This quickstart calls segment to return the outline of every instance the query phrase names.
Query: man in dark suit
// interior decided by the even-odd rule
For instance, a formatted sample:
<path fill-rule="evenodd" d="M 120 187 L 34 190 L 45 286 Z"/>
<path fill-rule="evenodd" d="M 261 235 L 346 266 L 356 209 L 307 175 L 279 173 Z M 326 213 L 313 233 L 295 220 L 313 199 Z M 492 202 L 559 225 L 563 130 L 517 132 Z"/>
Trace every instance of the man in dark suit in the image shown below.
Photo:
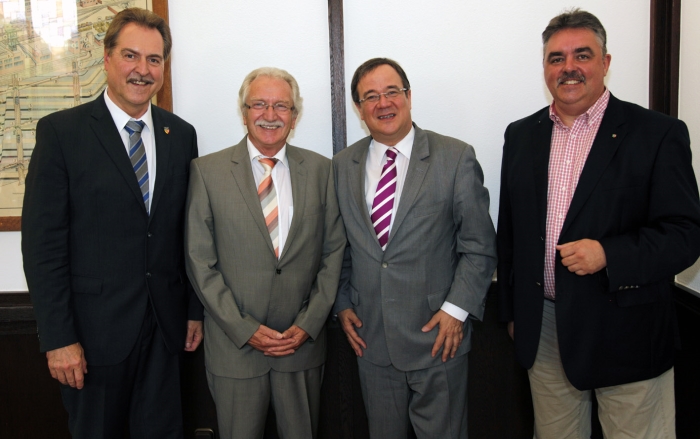
<path fill-rule="evenodd" d="M 535 436 L 539 438 L 590 438 L 591 390 L 595 390 L 605 437 L 664 438 L 675 437 L 673 358 L 678 339 L 671 285 L 674 275 L 693 263 L 700 253 L 700 203 L 691 161 L 688 131 L 683 122 L 614 98 L 603 84 L 612 57 L 606 53 L 606 33 L 598 18 L 587 12 L 574 9 L 553 18 L 543 33 L 545 80 L 554 100 L 550 106 L 509 126 L 505 134 L 498 229 L 498 279 L 501 319 L 508 322 L 520 364 L 528 368 L 535 410 Z"/>
<path fill-rule="evenodd" d="M 106 35 L 104 60 L 108 90 L 92 102 L 44 117 L 37 124 L 37 138 L 26 182 L 23 217 L 22 247 L 25 272 L 36 315 L 42 352 L 46 352 L 50 374 L 59 381 L 73 438 L 121 438 L 128 424 L 132 438 L 183 438 L 179 377 L 179 352 L 195 350 L 202 338 L 202 308 L 186 278 L 183 251 L 184 211 L 190 161 L 198 155 L 195 128 L 174 115 L 149 104 L 163 82 L 163 68 L 171 47 L 170 31 L 164 20 L 147 10 L 128 8 L 115 16 Z"/>
<path fill-rule="evenodd" d="M 495 265 L 495 232 L 488 212 L 489 197 L 473 147 L 459 140 L 421 129 L 412 123 L 410 85 L 404 70 L 394 61 L 383 57 L 365 61 L 355 72 L 352 82 L 352 98 L 371 135 L 337 154 L 333 159 L 340 210 L 346 229 L 348 244 L 338 295 L 334 309 L 357 357 L 363 396 L 372 438 L 406 438 L 411 425 L 419 438 L 467 438 L 467 415 L 466 411 L 468 355 L 471 345 L 471 319 L 483 317 L 486 294 Z"/>

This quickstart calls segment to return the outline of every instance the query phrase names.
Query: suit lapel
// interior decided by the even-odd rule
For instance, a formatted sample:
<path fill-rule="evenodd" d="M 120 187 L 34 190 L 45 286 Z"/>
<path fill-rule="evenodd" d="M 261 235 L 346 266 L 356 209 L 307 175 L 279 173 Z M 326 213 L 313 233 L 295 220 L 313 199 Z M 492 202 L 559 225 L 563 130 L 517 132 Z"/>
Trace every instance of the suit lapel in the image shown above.
<path fill-rule="evenodd" d="M 411 207 L 412 207 L 421 187 L 428 170 L 430 163 L 426 160 L 430 155 L 428 138 L 426 133 L 414 124 L 415 130 L 415 136 L 408 168 L 395 218 L 394 219 L 389 238 L 387 249 L 391 244 L 392 239 L 397 232 Z"/>
<path fill-rule="evenodd" d="M 303 221 L 306 191 L 307 193 L 307 172 L 303 164 L 303 158 L 296 147 L 287 144 L 287 156 L 291 181 L 294 211 L 295 211 L 285 244 L 280 259 L 281 260 L 288 251 L 293 240 Z"/>
<path fill-rule="evenodd" d="M 371 141 L 371 137 L 361 140 L 363 142 L 359 148 L 356 148 L 355 154 L 352 158 L 354 168 L 349 173 L 349 180 L 352 196 L 357 206 L 358 212 L 361 212 L 365 225 L 373 237 L 378 247 L 379 245 L 372 223 L 367 206 L 365 198 L 365 189 L 364 187 L 368 149 Z"/>
<path fill-rule="evenodd" d="M 546 236 L 547 199 L 548 201 L 548 168 L 551 149 L 551 140 L 553 123 L 549 116 L 549 110 L 547 106 L 537 120 L 537 127 L 532 139 L 532 149 L 534 152 L 532 157 L 533 163 L 533 169 L 537 207 L 537 211 L 539 215 L 538 219 L 541 231 L 541 237 Z"/>
<path fill-rule="evenodd" d="M 153 217 L 159 201 L 162 197 L 162 193 L 167 185 L 170 176 L 168 174 L 171 150 L 171 137 L 165 134 L 163 114 L 160 108 L 152 106 L 152 116 L 154 127 L 155 146 L 156 156 L 156 177 L 153 196 L 151 206 L 149 219 Z"/>
<path fill-rule="evenodd" d="M 231 156 L 232 165 L 231 170 L 232 174 L 241 194 L 244 199 L 254 221 L 257 225 L 260 231 L 266 238 L 269 250 L 274 254 L 274 250 L 270 236 L 266 225 L 256 187 L 252 170 L 251 159 L 249 156 L 247 146 L 247 134 L 240 143 L 233 148 Z"/>
<path fill-rule="evenodd" d="M 581 174 L 563 225 L 560 236 L 564 234 L 585 204 L 627 133 L 627 129 L 624 125 L 625 121 L 620 102 L 611 95 L 609 103 Z"/>
<path fill-rule="evenodd" d="M 109 111 L 104 100 L 104 96 L 101 96 L 94 100 L 93 110 L 91 115 L 90 126 L 98 140 L 121 174 L 143 210 L 144 215 L 147 214 L 140 189 L 135 174 L 119 132 Z"/>

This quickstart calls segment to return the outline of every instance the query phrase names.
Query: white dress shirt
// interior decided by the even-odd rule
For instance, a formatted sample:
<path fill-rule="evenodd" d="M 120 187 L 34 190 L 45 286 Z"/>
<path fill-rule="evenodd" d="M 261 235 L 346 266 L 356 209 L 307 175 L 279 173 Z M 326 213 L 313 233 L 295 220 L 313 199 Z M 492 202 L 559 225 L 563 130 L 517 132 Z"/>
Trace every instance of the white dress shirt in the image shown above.
<path fill-rule="evenodd" d="M 371 212 L 377 186 L 381 177 L 382 170 L 387 161 L 386 152 L 389 147 L 380 143 L 373 139 L 370 143 L 366 162 L 365 183 L 365 199 L 368 211 Z M 393 226 L 406 177 L 415 136 L 415 128 L 412 127 L 409 133 L 393 147 L 397 152 L 396 160 L 397 182 L 391 219 L 388 233 L 390 234 Z M 441 307 L 442 310 L 453 317 L 463 322 L 468 318 L 468 312 L 457 306 L 449 302 L 445 301 Z"/>
<path fill-rule="evenodd" d="M 278 160 L 271 172 L 272 181 L 277 195 L 278 209 L 278 233 L 279 255 L 281 256 L 286 242 L 293 216 L 293 201 L 291 179 L 285 145 L 273 158 Z M 247 142 L 248 151 L 251 162 L 256 189 L 260 185 L 265 171 L 259 159 L 268 157 L 260 153 L 248 137 Z"/>
<path fill-rule="evenodd" d="M 141 133 L 141 138 L 143 142 L 145 150 L 149 177 L 149 190 L 148 209 L 149 213 L 153 198 L 156 175 L 156 155 L 155 144 L 154 127 L 150 103 L 147 110 L 138 120 L 144 121 L 145 125 Z M 105 90 L 104 97 L 108 109 L 117 128 L 118 129 L 128 157 L 129 151 L 129 135 L 125 128 L 131 117 L 114 103 L 109 97 Z"/>

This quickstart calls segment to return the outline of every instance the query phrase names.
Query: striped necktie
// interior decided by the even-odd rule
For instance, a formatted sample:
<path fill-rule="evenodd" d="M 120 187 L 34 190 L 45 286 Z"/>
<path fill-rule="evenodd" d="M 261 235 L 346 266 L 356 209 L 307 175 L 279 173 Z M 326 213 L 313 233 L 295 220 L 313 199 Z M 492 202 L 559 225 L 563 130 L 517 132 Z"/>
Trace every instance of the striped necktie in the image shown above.
<path fill-rule="evenodd" d="M 258 188 L 258 196 L 260 200 L 263 213 L 268 231 L 270 235 L 275 253 L 279 259 L 279 242 L 278 211 L 278 203 L 276 191 L 271 176 L 272 168 L 277 164 L 278 160 L 274 158 L 259 158 L 259 162 L 263 167 L 265 171 L 261 182 Z"/>
<path fill-rule="evenodd" d="M 145 149 L 141 135 L 145 122 L 131 119 L 126 124 L 125 128 L 129 135 L 129 155 L 133 169 L 135 173 L 142 195 L 144 204 L 148 213 L 149 210 L 149 177 L 147 159 Z"/>
<path fill-rule="evenodd" d="M 377 237 L 382 250 L 385 250 L 388 241 L 397 182 L 397 173 L 395 159 L 396 161 L 397 153 L 393 147 L 386 150 L 387 161 L 382 170 L 381 176 L 377 186 L 370 216 Z"/>

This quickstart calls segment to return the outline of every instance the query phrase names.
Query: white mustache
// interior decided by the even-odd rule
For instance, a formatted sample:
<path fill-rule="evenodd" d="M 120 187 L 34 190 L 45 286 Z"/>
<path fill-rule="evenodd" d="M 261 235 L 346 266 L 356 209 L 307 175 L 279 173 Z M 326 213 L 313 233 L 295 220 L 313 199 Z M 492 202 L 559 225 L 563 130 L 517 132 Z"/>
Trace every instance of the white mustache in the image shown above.
<path fill-rule="evenodd" d="M 255 126 L 270 127 L 278 128 L 284 127 L 284 123 L 280 120 L 272 121 L 270 122 L 262 120 L 258 120 L 256 121 L 255 122 Z"/>

